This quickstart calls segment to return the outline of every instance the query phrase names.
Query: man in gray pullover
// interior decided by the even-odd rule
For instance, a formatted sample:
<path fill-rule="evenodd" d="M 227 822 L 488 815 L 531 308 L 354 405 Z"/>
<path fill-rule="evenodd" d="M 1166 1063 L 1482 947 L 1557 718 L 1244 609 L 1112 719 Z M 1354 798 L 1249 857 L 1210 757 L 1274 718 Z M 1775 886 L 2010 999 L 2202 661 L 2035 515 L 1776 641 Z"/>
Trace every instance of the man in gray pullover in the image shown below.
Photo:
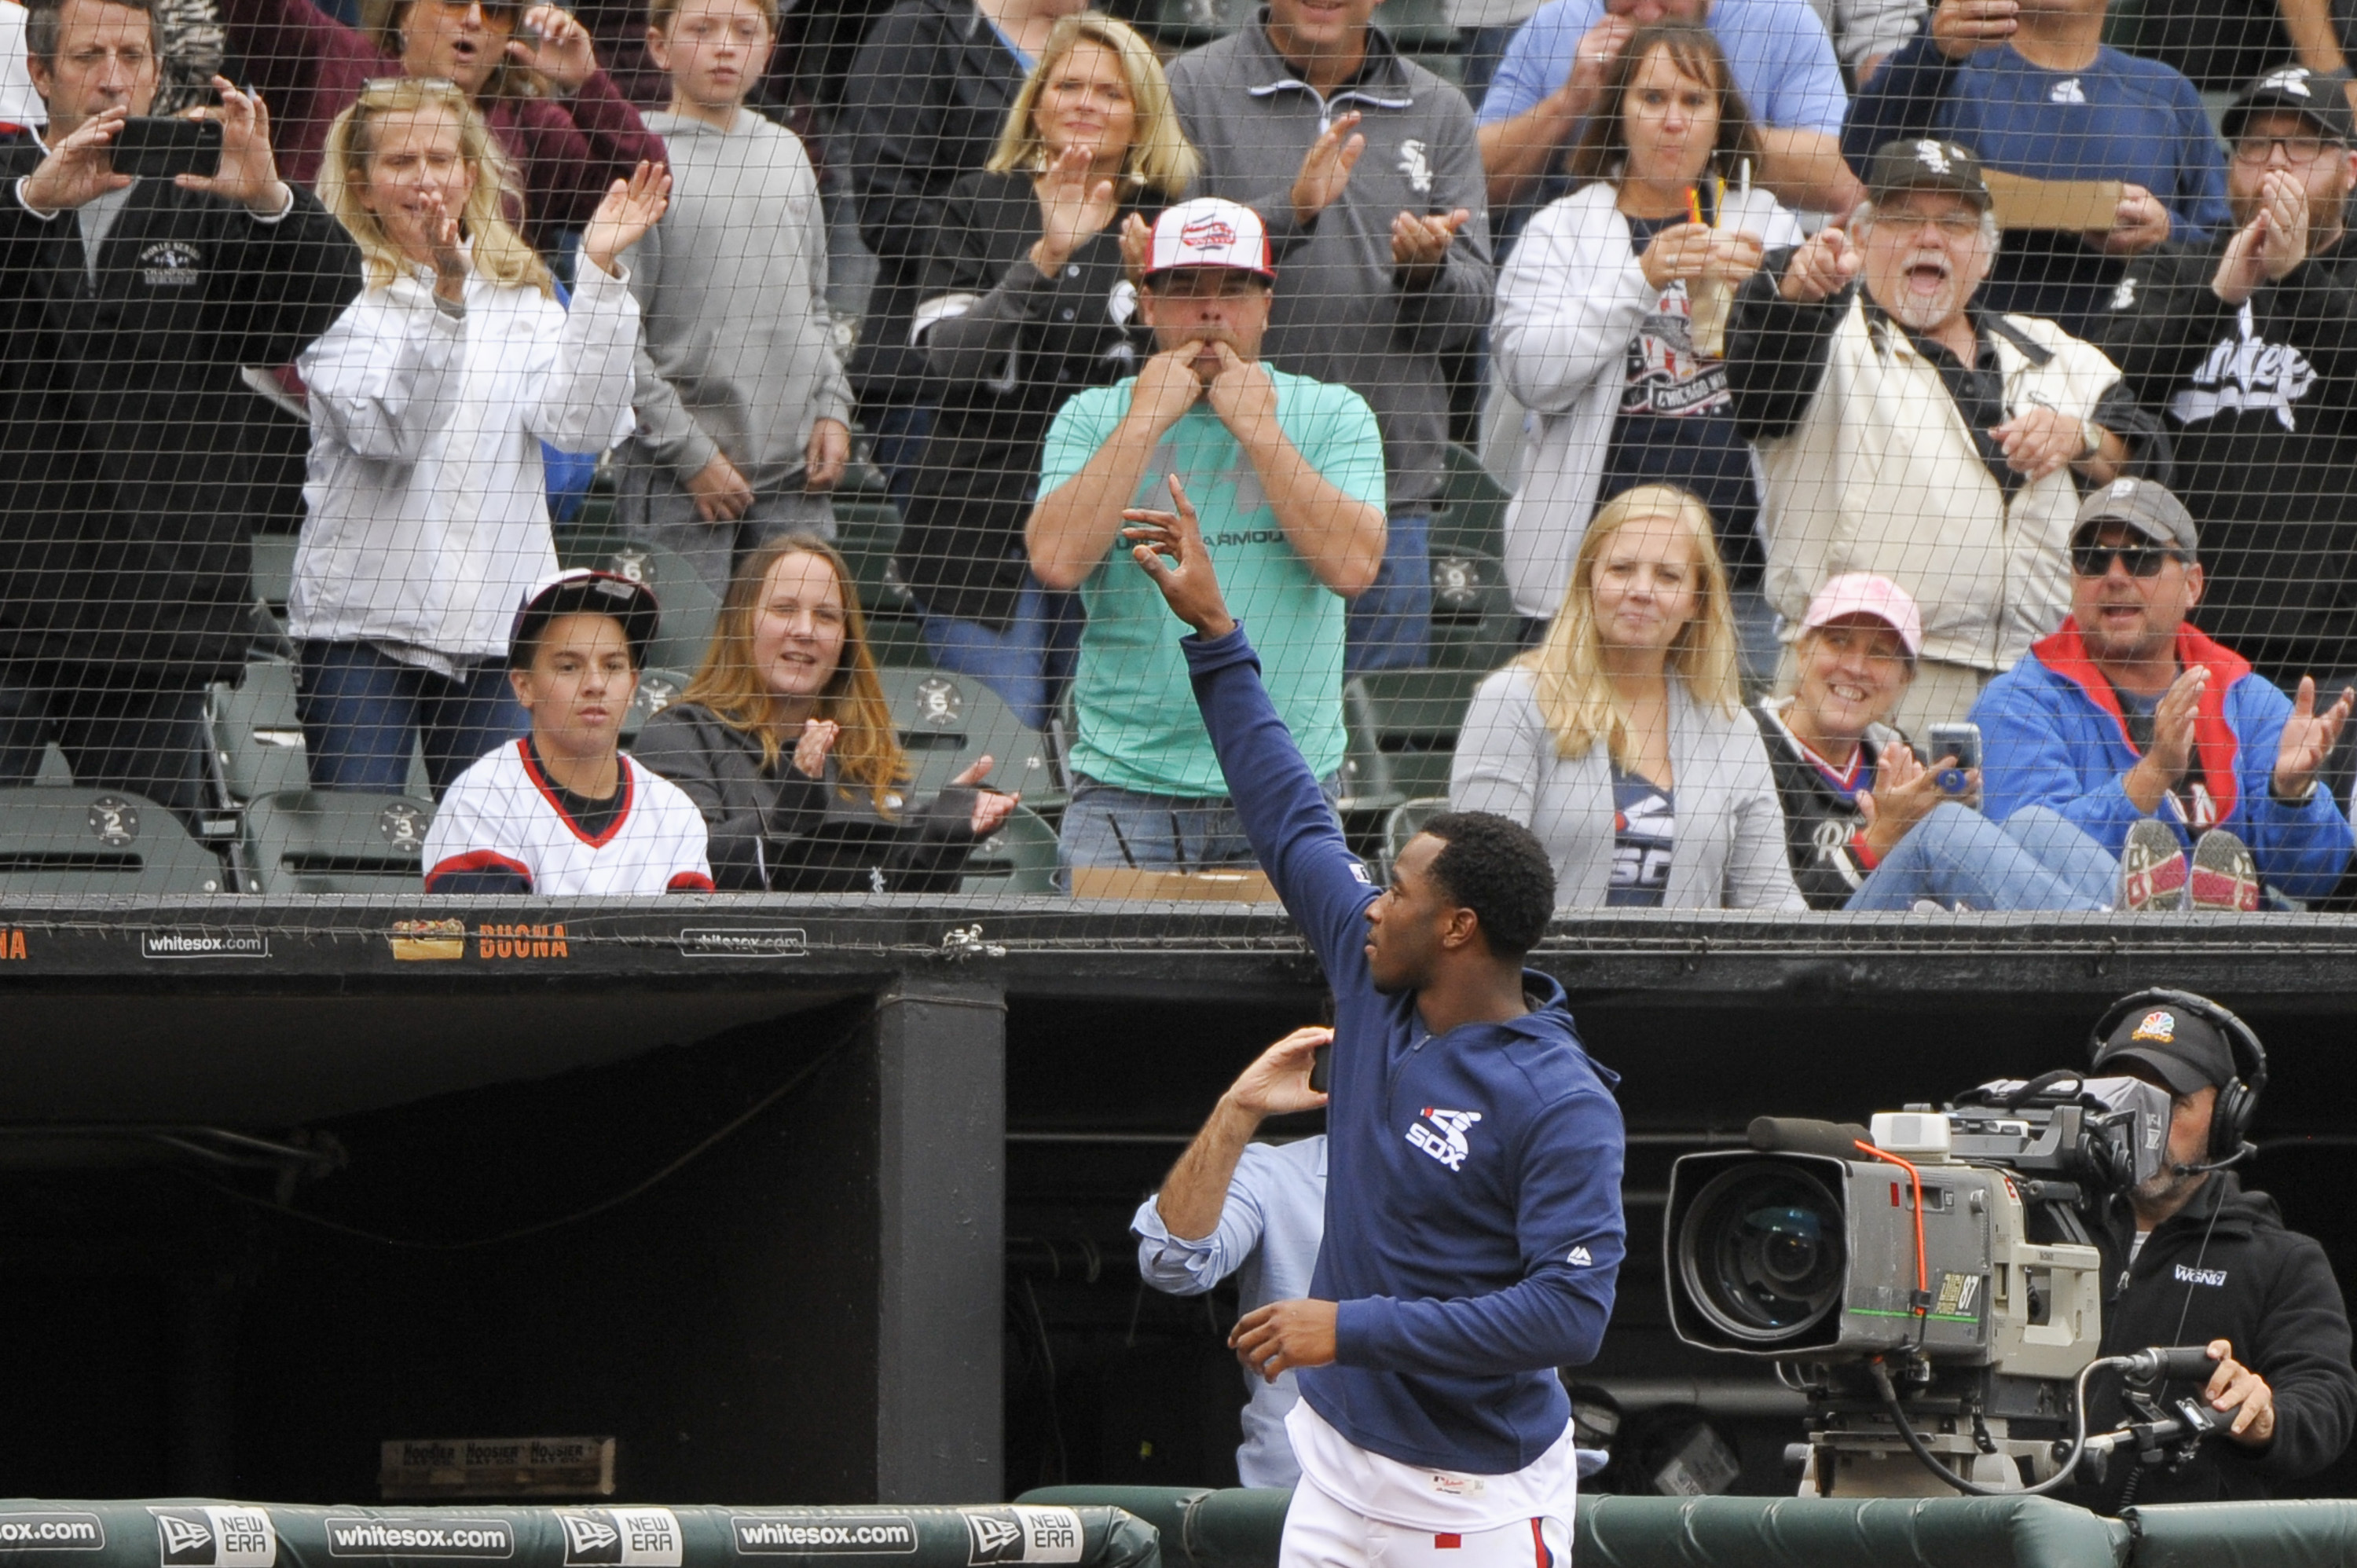
<path fill-rule="evenodd" d="M 1442 484 L 1448 400 L 1441 357 L 1472 341 L 1490 315 L 1494 284 L 1483 176 L 1472 113 L 1459 91 L 1401 55 L 1370 20 L 1379 0 L 1270 0 L 1251 26 L 1175 60 L 1168 74 L 1178 111 L 1205 167 L 1190 194 L 1223 197 L 1254 208 L 1265 220 L 1286 286 L 1276 295 L 1265 353 L 1281 370 L 1353 389 L 1375 412 L 1386 449 L 1389 535 L 1382 575 L 1350 607 L 1348 667 L 1351 671 L 1422 665 L 1429 644 L 1429 516 Z"/>
<path fill-rule="evenodd" d="M 674 183 L 669 212 L 626 256 L 645 335 L 633 398 L 639 428 L 618 455 L 618 514 L 626 531 L 685 553 L 716 593 L 725 591 L 734 559 L 777 533 L 804 529 L 831 539 L 834 523 L 828 497 L 849 456 L 850 394 L 826 306 L 827 248 L 816 177 L 799 138 L 742 105 L 770 54 L 776 0 L 661 0 L 650 9 L 650 56 L 673 77 L 672 109 L 644 116 L 662 125 Z"/>

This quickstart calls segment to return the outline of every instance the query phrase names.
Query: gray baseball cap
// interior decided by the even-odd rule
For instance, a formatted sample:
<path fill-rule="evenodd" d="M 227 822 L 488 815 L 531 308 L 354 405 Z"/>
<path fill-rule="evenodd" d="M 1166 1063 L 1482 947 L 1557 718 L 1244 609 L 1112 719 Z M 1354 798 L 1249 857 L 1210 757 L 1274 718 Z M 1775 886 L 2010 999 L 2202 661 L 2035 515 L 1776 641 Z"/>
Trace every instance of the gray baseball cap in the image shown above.
<path fill-rule="evenodd" d="M 2184 505 L 2164 486 L 2147 480 L 2125 477 L 2100 487 L 2083 499 L 2072 531 L 2074 539 L 2094 523 L 2112 520 L 2126 524 L 2155 542 L 2168 546 L 2191 561 L 2198 550 L 2197 526 Z"/>

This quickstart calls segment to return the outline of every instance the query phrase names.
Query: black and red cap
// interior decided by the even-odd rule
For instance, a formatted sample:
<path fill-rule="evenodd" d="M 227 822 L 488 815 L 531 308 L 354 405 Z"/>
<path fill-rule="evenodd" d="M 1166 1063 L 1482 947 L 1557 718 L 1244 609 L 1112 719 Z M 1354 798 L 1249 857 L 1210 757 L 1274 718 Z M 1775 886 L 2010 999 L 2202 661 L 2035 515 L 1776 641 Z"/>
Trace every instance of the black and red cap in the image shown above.
<path fill-rule="evenodd" d="M 518 611 L 511 631 L 509 655 L 511 663 L 519 666 L 528 663 L 531 650 L 551 621 L 569 614 L 604 615 L 619 622 L 631 650 L 634 668 L 643 670 L 661 625 L 659 602 L 648 585 L 613 572 L 578 568 L 559 572 L 534 584 Z"/>

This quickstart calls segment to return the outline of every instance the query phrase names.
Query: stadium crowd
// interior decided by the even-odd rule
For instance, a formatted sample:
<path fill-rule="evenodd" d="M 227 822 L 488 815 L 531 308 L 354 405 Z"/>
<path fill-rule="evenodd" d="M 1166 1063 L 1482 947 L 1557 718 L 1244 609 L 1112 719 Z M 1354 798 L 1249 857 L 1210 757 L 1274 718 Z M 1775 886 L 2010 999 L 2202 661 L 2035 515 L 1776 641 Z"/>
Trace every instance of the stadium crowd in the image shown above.
<path fill-rule="evenodd" d="M 434 797 L 425 884 L 447 892 L 953 888 L 977 846 L 1035 814 L 980 757 L 924 800 L 883 671 L 910 664 L 969 682 L 1056 753 L 1057 886 L 1087 869 L 1193 874 L 1253 861 L 1160 596 L 1124 539 L 1139 508 L 1192 507 L 1283 717 L 1338 809 L 1367 806 L 1361 754 L 1437 757 L 1448 776 L 1374 800 L 1403 828 L 1436 810 L 1495 811 L 1538 836 L 1565 908 L 1960 909 L 2329 908 L 2348 898 L 2357 641 L 2357 263 L 2343 237 L 2357 167 L 2357 89 L 2323 8 L 2288 0 L 2230 86 L 2158 5 L 2123 25 L 2100 0 L 1510 0 L 1377 21 L 1379 0 L 1275 0 L 1220 26 L 1071 0 L 903 0 L 873 16 L 732 0 L 563 6 L 479 0 L 0 0 L 0 785 L 53 776 L 148 799 L 190 823 L 220 806 L 218 705 L 266 662 L 288 671 L 310 789 Z M 1381 711 L 1405 691 L 1438 692 L 1449 721 L 1393 746 Z M 283 595 L 260 590 L 255 540 L 296 536 Z"/>

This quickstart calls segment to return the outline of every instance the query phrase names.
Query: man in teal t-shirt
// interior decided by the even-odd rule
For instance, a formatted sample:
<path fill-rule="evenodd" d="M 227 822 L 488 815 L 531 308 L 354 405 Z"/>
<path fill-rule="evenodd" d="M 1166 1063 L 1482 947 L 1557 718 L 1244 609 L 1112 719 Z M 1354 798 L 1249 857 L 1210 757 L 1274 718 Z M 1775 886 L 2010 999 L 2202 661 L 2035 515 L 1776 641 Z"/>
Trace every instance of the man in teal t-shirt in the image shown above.
<path fill-rule="evenodd" d="M 1062 865 L 1190 869 L 1250 862 L 1250 850 L 1225 798 L 1226 785 L 1194 703 L 1178 635 L 1152 582 L 1117 547 L 1128 509 L 1167 510 L 1173 477 L 1191 499 L 1235 615 L 1252 625 L 1273 702 L 1320 776 L 1338 770 L 1346 750 L 1340 693 L 1345 638 L 1344 601 L 1372 585 L 1382 564 L 1385 533 L 1383 446 L 1372 410 L 1350 389 L 1276 371 L 1258 360 L 1275 280 L 1265 226 L 1251 209 L 1210 198 L 1168 208 L 1153 226 L 1139 305 L 1161 349 L 1133 380 L 1080 393 L 1062 407 L 1046 440 L 1039 500 L 1026 529 L 1031 571 L 1049 587 L 1081 591 L 1087 614 L 1075 684 L 1074 789 L 1061 834 Z"/>

